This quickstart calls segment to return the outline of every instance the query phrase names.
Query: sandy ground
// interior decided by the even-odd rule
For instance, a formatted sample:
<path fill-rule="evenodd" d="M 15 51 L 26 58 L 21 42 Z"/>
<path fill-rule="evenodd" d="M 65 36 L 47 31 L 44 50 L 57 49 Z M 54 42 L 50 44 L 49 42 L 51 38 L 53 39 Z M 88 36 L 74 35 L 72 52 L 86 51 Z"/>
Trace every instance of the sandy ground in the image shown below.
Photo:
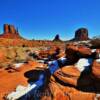
<path fill-rule="evenodd" d="M 0 69 L 0 100 L 5 100 L 3 99 L 4 95 L 5 95 L 9 93 L 14 90 L 15 90 L 16 86 L 21 85 L 27 86 L 28 84 L 27 80 L 28 80 L 24 75 L 24 73 L 30 70 L 31 70 L 37 66 L 38 66 L 36 62 L 30 62 L 29 64 L 25 64 L 21 66 L 22 67 L 18 69 L 20 70 L 18 71 L 9 72 L 9 70 Z"/>

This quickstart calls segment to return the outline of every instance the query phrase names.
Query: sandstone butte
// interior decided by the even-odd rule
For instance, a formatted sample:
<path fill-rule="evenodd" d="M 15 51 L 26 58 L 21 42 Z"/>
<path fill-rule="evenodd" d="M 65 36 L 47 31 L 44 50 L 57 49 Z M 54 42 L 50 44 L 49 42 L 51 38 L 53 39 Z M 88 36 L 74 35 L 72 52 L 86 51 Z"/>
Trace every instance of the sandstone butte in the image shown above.
<path fill-rule="evenodd" d="M 70 41 L 82 41 L 89 40 L 89 36 L 88 29 L 84 28 L 80 28 L 75 31 L 75 35 L 73 39 Z"/>
<path fill-rule="evenodd" d="M 18 29 L 17 31 L 13 25 L 4 24 L 4 27 L 3 34 L 0 35 L 0 38 L 15 39 L 21 39 L 22 38 L 19 34 Z"/>

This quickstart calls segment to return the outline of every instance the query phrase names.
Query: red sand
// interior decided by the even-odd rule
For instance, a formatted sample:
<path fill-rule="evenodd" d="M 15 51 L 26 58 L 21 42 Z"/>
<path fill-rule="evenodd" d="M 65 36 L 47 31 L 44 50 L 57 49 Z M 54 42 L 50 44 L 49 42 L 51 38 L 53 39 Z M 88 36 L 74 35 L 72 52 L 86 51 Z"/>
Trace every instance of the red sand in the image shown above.
<path fill-rule="evenodd" d="M 25 64 L 18 70 L 20 71 L 11 72 L 13 73 L 9 72 L 7 71 L 9 70 L 0 69 L 0 100 L 3 100 L 3 98 L 5 95 L 6 94 L 10 93 L 12 91 L 16 88 L 17 85 L 22 85 L 27 86 L 28 82 L 27 83 L 27 79 L 28 78 L 24 77 L 24 73 L 28 71 L 33 69 L 37 64 L 38 63 L 32 62 L 28 63 L 30 64 Z"/>

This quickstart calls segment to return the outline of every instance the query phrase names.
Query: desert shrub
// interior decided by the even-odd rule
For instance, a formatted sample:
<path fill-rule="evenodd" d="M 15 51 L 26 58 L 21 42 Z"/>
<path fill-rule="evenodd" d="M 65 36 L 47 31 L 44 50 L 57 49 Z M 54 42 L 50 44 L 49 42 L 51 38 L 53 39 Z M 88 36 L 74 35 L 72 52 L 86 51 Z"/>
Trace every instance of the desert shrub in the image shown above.
<path fill-rule="evenodd" d="M 23 48 L 24 47 L 15 47 L 14 49 L 16 53 L 15 61 L 18 62 L 25 61 L 26 60 L 26 56 L 25 51 Z"/>
<path fill-rule="evenodd" d="M 6 48 L 7 50 L 7 54 L 6 55 L 7 59 L 13 59 L 14 60 L 16 56 L 16 53 L 13 47 Z"/>

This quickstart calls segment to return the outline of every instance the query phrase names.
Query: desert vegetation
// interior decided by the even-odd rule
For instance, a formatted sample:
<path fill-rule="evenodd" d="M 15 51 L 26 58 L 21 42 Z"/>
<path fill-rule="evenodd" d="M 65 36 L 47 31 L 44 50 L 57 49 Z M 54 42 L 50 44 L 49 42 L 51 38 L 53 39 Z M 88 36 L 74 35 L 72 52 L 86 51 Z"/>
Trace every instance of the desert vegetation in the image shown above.
<path fill-rule="evenodd" d="M 91 40 L 92 48 L 100 48 L 100 36 L 96 36 Z"/>

